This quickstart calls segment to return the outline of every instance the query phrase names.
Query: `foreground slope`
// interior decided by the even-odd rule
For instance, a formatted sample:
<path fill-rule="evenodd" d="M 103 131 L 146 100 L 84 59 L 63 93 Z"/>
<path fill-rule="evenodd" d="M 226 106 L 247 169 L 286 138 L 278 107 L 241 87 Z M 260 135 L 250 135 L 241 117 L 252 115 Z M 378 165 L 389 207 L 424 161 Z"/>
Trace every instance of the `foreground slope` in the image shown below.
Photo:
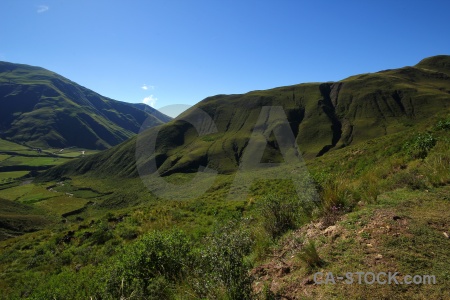
<path fill-rule="evenodd" d="M 5 62 L 0 62 L 0 137 L 10 139 L 16 142 L 23 142 L 36 147 L 69 147 L 73 146 L 91 149 L 105 149 L 124 141 L 137 133 L 143 121 L 147 118 L 151 119 L 150 126 L 162 124 L 170 120 L 170 118 L 150 107 L 122 102 L 106 98 L 55 73 L 42 68 Z"/>
<path fill-rule="evenodd" d="M 145 138 L 158 134 L 156 151 L 139 163 L 155 159 L 159 167 L 159 172 L 164 175 L 185 172 L 196 172 L 201 165 L 207 165 L 223 174 L 232 173 L 237 169 L 257 119 L 263 106 L 282 106 L 304 157 L 309 159 L 346 146 L 406 130 L 424 123 L 429 118 L 450 111 L 450 56 L 436 56 L 425 59 L 415 66 L 354 76 L 338 82 L 316 83 L 301 84 L 261 91 L 255 91 L 240 95 L 218 95 L 205 99 L 173 121 L 160 127 L 147 130 L 143 134 Z M 49 171 L 45 176 L 51 178 L 74 174 L 82 174 L 88 172 L 99 175 L 116 174 L 122 176 L 137 176 L 135 152 L 136 137 L 103 153 L 57 167 Z M 180 118 L 195 119 L 198 112 L 193 108 L 199 108 L 208 114 L 215 122 L 218 132 L 213 134 L 199 136 L 194 128 Z M 280 156 L 276 141 L 270 139 L 263 158 L 264 161 L 280 161 Z"/>

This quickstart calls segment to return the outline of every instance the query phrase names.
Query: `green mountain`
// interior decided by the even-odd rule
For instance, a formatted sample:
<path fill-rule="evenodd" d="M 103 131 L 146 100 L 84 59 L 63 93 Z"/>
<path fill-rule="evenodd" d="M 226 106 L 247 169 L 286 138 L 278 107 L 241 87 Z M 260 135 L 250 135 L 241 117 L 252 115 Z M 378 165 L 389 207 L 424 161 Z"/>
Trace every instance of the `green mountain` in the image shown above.
<path fill-rule="evenodd" d="M 448 263 L 450 259 L 450 108 L 449 56 L 427 58 L 415 66 L 350 77 L 339 82 L 304 84 L 238 95 L 220 95 L 206 99 L 168 123 L 145 130 L 142 134 L 110 149 L 81 158 L 79 152 L 58 154 L 52 152 L 38 154 L 28 147 L 0 139 L 0 164 L 5 171 L 0 170 L 0 287 L 4 299 L 251 299 L 328 299 L 330 294 L 340 299 L 450 299 Z M 268 134 L 278 126 L 290 126 L 306 161 L 248 172 L 235 172 L 253 148 L 249 140 L 255 128 L 264 130 L 268 138 L 262 160 L 268 162 L 280 162 L 286 135 Z M 141 180 L 136 169 L 136 151 L 145 139 L 157 137 L 155 155 L 141 158 L 143 164 L 155 160 L 164 178 L 150 177 L 150 181 Z M 353 284 L 329 284 L 315 284 L 315 280 L 323 281 L 329 272 L 336 276 L 357 272 L 397 274 L 399 284 L 386 282 L 390 276 L 382 276 L 374 284 L 372 276 L 362 276 L 366 284 L 360 285 L 355 273 Z M 290 123 L 259 123 L 265 106 L 281 105 Z M 199 165 L 208 166 L 221 172 L 205 192 L 201 190 L 209 180 L 194 173 Z M 10 171 L 5 168 L 25 166 L 40 168 L 27 177 L 20 170 Z M 423 284 L 403 284 L 408 274 L 417 279 L 422 273 Z M 216 125 L 201 120 L 201 115 L 207 113 Z M 182 118 L 200 125 L 200 134 Z M 50 165 L 57 165 L 36 178 L 35 174 Z M 289 174 L 286 179 L 266 175 Z M 296 183 L 307 184 L 302 190 L 296 189 Z M 142 150 L 152 153 L 148 142 Z M 166 189 L 168 197 L 160 196 Z"/>
<path fill-rule="evenodd" d="M 42 68 L 20 64 L 0 62 L 0 138 L 9 139 L 16 142 L 23 143 L 36 147 L 77 147 L 91 149 L 105 149 L 123 142 L 138 132 L 141 125 L 150 116 L 149 126 L 161 125 L 171 119 L 167 116 L 144 104 L 132 104 L 114 100 L 104 97 L 57 74 Z"/>
<path fill-rule="evenodd" d="M 310 83 L 288 86 L 236 95 L 218 95 L 205 99 L 179 117 L 160 127 L 149 129 L 143 133 L 145 139 L 157 135 L 156 152 L 146 160 L 155 159 L 162 175 L 176 173 L 197 172 L 199 166 L 207 165 L 223 174 L 229 174 L 236 171 L 248 142 L 252 131 L 263 106 L 282 106 L 285 112 L 300 149 L 305 159 L 310 159 L 349 145 L 356 144 L 375 138 L 401 132 L 426 122 L 429 118 L 450 111 L 450 56 L 435 56 L 423 60 L 415 66 L 353 76 L 338 82 Z M 124 143 L 105 152 L 59 166 L 51 170 L 46 176 L 57 177 L 70 174 L 81 174 L 91 171 L 95 174 L 114 174 L 131 177 L 137 176 L 135 153 L 136 138 L 132 138 Z M 217 127 L 217 133 L 199 136 L 193 126 L 179 118 L 195 120 L 199 111 L 194 108 L 198 108 L 210 115 Z M 270 137 L 262 161 L 280 161 L 281 157 L 276 140 Z"/>

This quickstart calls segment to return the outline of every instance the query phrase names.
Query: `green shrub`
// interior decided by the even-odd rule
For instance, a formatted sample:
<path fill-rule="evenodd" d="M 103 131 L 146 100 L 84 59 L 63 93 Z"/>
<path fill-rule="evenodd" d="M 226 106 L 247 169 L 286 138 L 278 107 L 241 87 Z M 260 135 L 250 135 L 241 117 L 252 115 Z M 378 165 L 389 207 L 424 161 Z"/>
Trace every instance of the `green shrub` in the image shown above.
<path fill-rule="evenodd" d="M 298 255 L 299 258 L 306 263 L 308 268 L 311 269 L 322 266 L 323 264 L 323 260 L 319 257 L 314 241 L 310 241 L 306 244 L 305 244 L 301 250 Z"/>
<path fill-rule="evenodd" d="M 437 122 L 436 127 L 435 125 L 436 130 L 450 130 L 450 116 L 448 116 L 447 119 L 444 119 Z"/>
<path fill-rule="evenodd" d="M 264 228 L 274 239 L 280 236 L 289 230 L 297 228 L 298 221 L 301 213 L 301 203 L 293 197 L 289 198 L 285 196 L 271 194 L 262 198 L 259 204 L 259 208 L 262 219 L 262 224 Z"/>
<path fill-rule="evenodd" d="M 363 200 L 364 201 L 368 203 L 376 203 L 379 195 L 382 192 L 381 183 L 380 184 L 381 179 L 374 174 L 372 173 L 366 173 L 365 176 L 360 177 L 359 185 L 356 191 L 358 194 Z"/>
<path fill-rule="evenodd" d="M 350 181 L 342 176 L 337 175 L 335 178 L 323 183 L 320 194 L 321 194 L 322 203 L 322 207 L 324 211 L 328 211 L 335 207 L 347 207 L 351 201 L 352 196 L 350 190 L 351 190 L 350 185 Z"/>
<path fill-rule="evenodd" d="M 132 295 L 137 298 L 154 299 L 170 299 L 173 292 L 173 286 L 176 281 L 181 279 L 187 270 L 187 266 L 191 250 L 191 243 L 187 236 L 180 231 L 163 232 L 155 231 L 145 235 L 135 243 L 127 247 L 117 257 L 110 268 L 106 269 L 106 283 L 104 291 L 107 295 L 117 298 L 124 297 L 128 298 Z"/>
<path fill-rule="evenodd" d="M 111 230 L 107 224 L 103 223 L 101 223 L 95 231 L 90 238 L 95 244 L 102 245 L 114 237 L 112 230 Z"/>
<path fill-rule="evenodd" d="M 415 168 L 412 169 L 404 170 L 393 175 L 392 181 L 396 186 L 401 187 L 406 187 L 410 188 L 414 190 L 422 190 L 427 188 L 427 181 L 425 176 L 419 173 L 419 170 Z"/>
<path fill-rule="evenodd" d="M 252 278 L 249 274 L 250 264 L 245 258 L 250 252 L 253 242 L 248 231 L 239 226 L 239 223 L 234 222 L 216 229 L 207 239 L 204 245 L 197 254 L 196 268 L 194 270 L 194 275 L 191 279 L 191 285 L 199 298 L 240 300 L 248 299 L 252 299 Z"/>
<path fill-rule="evenodd" d="M 261 296 L 262 300 L 276 300 L 277 298 L 277 297 L 270 289 L 267 283 L 265 283 L 262 291 L 261 292 Z"/>
<path fill-rule="evenodd" d="M 264 260 L 271 251 L 271 247 L 273 246 L 275 242 L 272 237 L 265 229 L 260 226 L 254 226 L 252 229 L 252 237 L 254 241 L 254 243 L 252 249 L 252 257 L 258 261 Z"/>
<path fill-rule="evenodd" d="M 425 160 L 423 165 L 420 170 L 426 177 L 431 184 L 435 186 L 446 185 L 444 184 L 450 183 L 450 140 L 446 139 L 440 139 L 433 150 L 430 154 Z"/>
<path fill-rule="evenodd" d="M 138 228 L 134 226 L 124 225 L 121 224 L 116 227 L 116 231 L 120 237 L 126 240 L 132 240 L 137 238 L 139 234 Z"/>
<path fill-rule="evenodd" d="M 408 142 L 404 144 L 404 149 L 414 158 L 419 158 L 423 159 L 427 156 L 429 151 L 436 145 L 436 139 L 429 133 L 422 133 L 424 134 L 419 134 L 414 138 Z"/>

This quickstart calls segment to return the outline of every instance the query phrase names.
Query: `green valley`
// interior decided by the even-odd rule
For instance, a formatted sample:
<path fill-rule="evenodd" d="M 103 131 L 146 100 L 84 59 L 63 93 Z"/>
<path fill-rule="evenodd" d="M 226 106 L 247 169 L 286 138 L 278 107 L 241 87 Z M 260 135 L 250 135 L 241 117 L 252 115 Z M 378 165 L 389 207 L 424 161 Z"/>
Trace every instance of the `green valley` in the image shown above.
<path fill-rule="evenodd" d="M 337 82 L 307 83 L 239 94 L 208 97 L 172 120 L 139 112 L 139 116 L 125 121 L 115 110 L 118 104 L 78 86 L 72 91 L 95 106 L 69 100 L 66 79 L 50 80 L 45 70 L 42 78 L 15 69 L 0 77 L 3 102 L 17 94 L 29 105 L 64 100 L 69 110 L 76 106 L 74 124 L 90 124 L 88 131 L 94 144 L 74 143 L 56 121 L 35 133 L 29 124 L 48 113 L 51 119 L 59 114 L 46 108 L 18 115 L 14 110 L 2 111 L 3 138 L 0 147 L 0 299 L 369 299 L 449 299 L 450 218 L 450 55 L 425 58 L 414 66 L 353 76 Z M 433 285 L 320 285 L 313 281 L 316 272 L 341 274 L 358 271 L 373 272 L 399 272 L 401 280 L 408 274 L 433 274 L 437 282 Z M 281 107 L 301 157 L 295 164 L 286 164 L 283 146 L 291 135 L 276 134 L 283 122 L 256 124 L 264 107 Z M 265 148 L 260 163 L 281 163 L 269 168 L 243 170 L 252 134 L 260 129 Z M 32 95 L 33 85 L 13 91 L 10 84 L 42 79 L 50 94 L 38 100 Z M 158 197 L 159 182 L 151 192 L 145 179 L 152 174 L 172 185 L 172 199 Z M 204 167 L 216 171 L 214 177 L 197 177 Z M 153 126 L 134 136 L 145 119 Z M 95 130 L 108 127 L 110 141 Z M 91 125 L 80 110 L 86 110 L 96 125 Z M 208 184 L 205 194 L 190 196 Z M 113 113 L 121 122 L 110 122 Z M 201 118 L 205 112 L 213 123 Z M 298 177 L 303 190 L 296 190 Z"/>

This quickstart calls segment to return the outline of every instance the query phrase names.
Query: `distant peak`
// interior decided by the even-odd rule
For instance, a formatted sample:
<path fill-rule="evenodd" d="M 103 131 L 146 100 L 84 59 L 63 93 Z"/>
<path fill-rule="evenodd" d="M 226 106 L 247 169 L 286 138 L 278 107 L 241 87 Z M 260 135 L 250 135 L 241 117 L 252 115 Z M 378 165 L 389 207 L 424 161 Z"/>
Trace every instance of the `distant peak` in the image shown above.
<path fill-rule="evenodd" d="M 32 71 L 37 71 L 35 70 L 42 71 L 49 71 L 45 69 L 37 66 L 34 66 L 25 64 L 21 64 L 4 61 L 0 61 L 0 72 L 7 72 L 12 71 L 18 69 L 22 69 Z"/>
<path fill-rule="evenodd" d="M 434 70 L 443 72 L 450 73 L 450 55 L 436 55 L 438 56 L 434 56 L 426 58 L 420 61 L 416 66 L 416 67 L 421 68 Z"/>

